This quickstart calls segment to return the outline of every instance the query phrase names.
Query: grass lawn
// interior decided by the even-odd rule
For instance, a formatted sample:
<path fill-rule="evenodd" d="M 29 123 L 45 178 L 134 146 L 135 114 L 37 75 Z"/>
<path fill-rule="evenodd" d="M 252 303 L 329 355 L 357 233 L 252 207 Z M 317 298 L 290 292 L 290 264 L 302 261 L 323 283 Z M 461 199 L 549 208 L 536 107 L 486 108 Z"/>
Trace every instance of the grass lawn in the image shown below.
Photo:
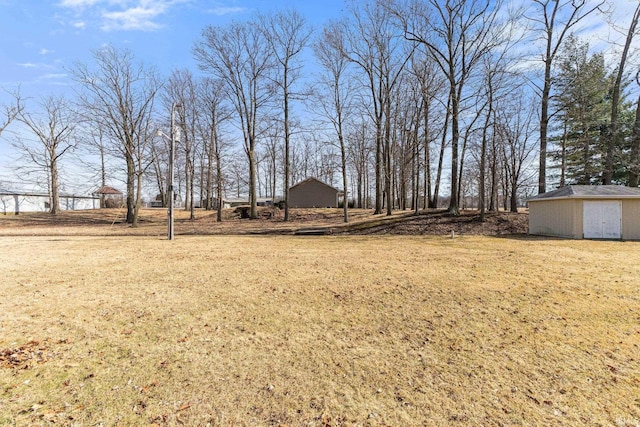
<path fill-rule="evenodd" d="M 337 236 L 179 236 L 172 243 L 159 237 L 0 236 L 0 425 L 47 425 L 336 426 L 499 426 L 640 425 L 640 242 L 607 242 L 485 237 Z"/>

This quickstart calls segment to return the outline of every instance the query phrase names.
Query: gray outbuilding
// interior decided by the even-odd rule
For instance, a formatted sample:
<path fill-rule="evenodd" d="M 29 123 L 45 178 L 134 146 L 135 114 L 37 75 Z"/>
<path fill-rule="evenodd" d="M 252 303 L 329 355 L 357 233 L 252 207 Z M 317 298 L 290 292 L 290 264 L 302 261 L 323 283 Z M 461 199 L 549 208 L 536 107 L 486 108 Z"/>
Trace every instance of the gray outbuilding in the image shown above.
<path fill-rule="evenodd" d="M 308 178 L 289 188 L 289 206 L 295 208 L 334 208 L 338 207 L 338 199 L 341 192 L 337 189 L 315 178 Z"/>
<path fill-rule="evenodd" d="M 562 237 L 577 239 L 591 239 L 640 240 L 640 189 L 636 188 L 612 185 L 599 185 L 595 186 L 581 185 L 570 185 L 537 196 L 528 200 L 529 212 L 529 234 Z"/>

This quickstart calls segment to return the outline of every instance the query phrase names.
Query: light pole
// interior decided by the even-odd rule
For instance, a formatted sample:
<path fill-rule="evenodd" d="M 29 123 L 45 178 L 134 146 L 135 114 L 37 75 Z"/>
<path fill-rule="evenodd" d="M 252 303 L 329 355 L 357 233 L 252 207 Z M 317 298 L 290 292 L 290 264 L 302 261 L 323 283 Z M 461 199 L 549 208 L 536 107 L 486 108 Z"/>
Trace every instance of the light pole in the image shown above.
<path fill-rule="evenodd" d="M 170 142 L 168 182 L 168 187 L 167 191 L 168 195 L 168 227 L 167 236 L 168 240 L 174 240 L 174 172 L 175 150 L 175 142 L 180 139 L 180 135 L 179 128 L 176 128 L 175 123 L 175 114 L 176 110 L 181 105 L 174 102 L 171 108 L 171 124 L 170 135 L 168 138 Z M 157 135 L 167 137 L 160 129 Z"/>

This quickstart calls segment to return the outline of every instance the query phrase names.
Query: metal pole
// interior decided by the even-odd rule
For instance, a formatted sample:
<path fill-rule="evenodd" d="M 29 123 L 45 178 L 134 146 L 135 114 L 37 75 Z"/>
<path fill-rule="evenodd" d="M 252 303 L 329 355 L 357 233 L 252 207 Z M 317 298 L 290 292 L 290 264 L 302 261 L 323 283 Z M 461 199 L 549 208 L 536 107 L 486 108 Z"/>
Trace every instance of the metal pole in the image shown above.
<path fill-rule="evenodd" d="M 176 103 L 173 103 L 171 111 L 170 149 L 169 162 L 168 195 L 169 199 L 168 208 L 168 240 L 174 240 L 174 175 L 175 141 L 175 115 Z"/>

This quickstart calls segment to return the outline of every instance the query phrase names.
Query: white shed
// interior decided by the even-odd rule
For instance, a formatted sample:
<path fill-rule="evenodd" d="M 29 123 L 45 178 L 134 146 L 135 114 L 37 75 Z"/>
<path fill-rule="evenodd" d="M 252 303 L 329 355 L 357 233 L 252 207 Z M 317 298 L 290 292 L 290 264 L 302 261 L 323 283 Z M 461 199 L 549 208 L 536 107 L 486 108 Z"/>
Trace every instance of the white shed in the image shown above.
<path fill-rule="evenodd" d="M 570 185 L 556 190 L 541 194 L 528 200 L 529 208 L 529 234 L 564 237 L 578 239 L 613 239 L 640 240 L 640 189 L 613 185 L 603 186 Z"/>

